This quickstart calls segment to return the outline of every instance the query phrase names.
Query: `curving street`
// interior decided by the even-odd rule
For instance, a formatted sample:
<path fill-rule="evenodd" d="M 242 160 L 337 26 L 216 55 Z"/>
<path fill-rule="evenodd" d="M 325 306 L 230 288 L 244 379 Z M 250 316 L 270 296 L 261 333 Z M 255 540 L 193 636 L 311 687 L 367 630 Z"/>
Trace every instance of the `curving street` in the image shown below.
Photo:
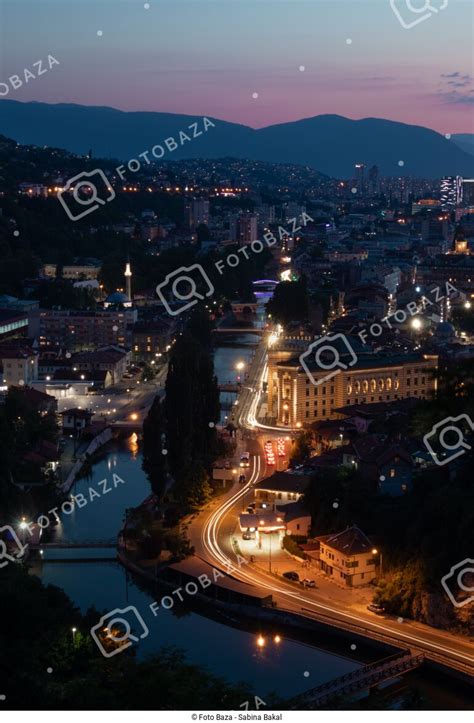
<path fill-rule="evenodd" d="M 467 638 L 439 630 L 417 622 L 409 621 L 387 615 L 377 616 L 349 599 L 343 600 L 338 588 L 329 583 L 324 590 L 303 588 L 253 564 L 238 558 L 231 539 L 238 535 L 238 516 L 246 496 L 251 494 L 253 485 L 268 474 L 263 453 L 262 439 L 258 432 L 263 428 L 266 437 L 271 436 L 277 429 L 260 425 L 255 419 L 265 367 L 266 347 L 264 342 L 259 346 L 247 379 L 248 386 L 242 390 L 239 400 L 238 424 L 247 449 L 251 452 L 251 474 L 244 485 L 237 484 L 225 495 L 207 506 L 190 525 L 188 533 L 197 555 L 219 568 L 227 571 L 240 580 L 271 592 L 278 609 L 282 609 L 335 626 L 356 634 L 377 639 L 404 648 L 423 653 L 428 659 L 447 665 L 470 675 L 474 675 L 474 643 Z"/>

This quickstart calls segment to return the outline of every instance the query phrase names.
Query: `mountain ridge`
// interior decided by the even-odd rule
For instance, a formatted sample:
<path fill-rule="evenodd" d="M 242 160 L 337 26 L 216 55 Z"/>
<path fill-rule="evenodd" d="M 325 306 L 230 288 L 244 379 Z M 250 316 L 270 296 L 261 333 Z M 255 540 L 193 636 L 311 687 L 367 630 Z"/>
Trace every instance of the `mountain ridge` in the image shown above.
<path fill-rule="evenodd" d="M 474 158 L 464 146 L 427 127 L 372 117 L 354 120 L 337 114 L 323 114 L 255 129 L 245 125 L 206 116 L 214 125 L 205 132 L 164 155 L 163 160 L 178 160 L 186 158 L 217 158 L 226 156 L 271 162 L 306 165 L 333 177 L 348 178 L 353 175 L 355 162 L 379 166 L 380 174 L 388 176 L 409 175 L 430 178 L 452 175 L 474 176 Z M 198 122 L 201 132 L 203 115 L 148 111 L 125 111 L 105 106 L 87 106 L 71 103 L 22 102 L 4 98 L 0 103 L 0 133 L 13 138 L 19 143 L 59 147 L 78 154 L 85 154 L 92 147 L 94 155 L 127 161 L 172 137 L 178 140 L 180 131 L 189 133 L 190 124 Z"/>

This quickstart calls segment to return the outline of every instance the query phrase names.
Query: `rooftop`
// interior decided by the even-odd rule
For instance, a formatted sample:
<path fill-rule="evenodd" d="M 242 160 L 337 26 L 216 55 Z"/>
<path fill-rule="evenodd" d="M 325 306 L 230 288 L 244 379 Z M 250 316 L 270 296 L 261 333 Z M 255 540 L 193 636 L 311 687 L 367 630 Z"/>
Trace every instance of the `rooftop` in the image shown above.
<path fill-rule="evenodd" d="M 372 550 L 373 545 L 367 536 L 356 526 L 352 526 L 342 532 L 330 535 L 320 536 L 316 538 L 320 543 L 323 543 L 327 546 L 340 552 L 349 557 L 354 555 L 367 553 Z"/>
<path fill-rule="evenodd" d="M 276 472 L 272 475 L 262 480 L 254 485 L 254 489 L 258 489 L 279 492 L 283 492 L 304 493 L 309 484 L 310 478 L 305 475 L 286 472 Z"/>

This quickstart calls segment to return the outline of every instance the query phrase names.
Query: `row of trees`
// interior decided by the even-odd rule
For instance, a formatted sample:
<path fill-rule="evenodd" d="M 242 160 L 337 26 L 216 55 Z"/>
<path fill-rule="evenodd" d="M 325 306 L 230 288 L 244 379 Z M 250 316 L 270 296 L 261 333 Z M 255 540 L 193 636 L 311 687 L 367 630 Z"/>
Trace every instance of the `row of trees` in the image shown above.
<path fill-rule="evenodd" d="M 205 311 L 199 310 L 193 314 L 183 334 L 179 336 L 171 354 L 165 390 L 166 394 L 163 402 L 157 395 L 144 423 L 144 468 L 149 477 L 154 491 L 160 494 L 165 490 L 168 470 L 173 480 L 172 493 L 174 498 L 185 507 L 193 508 L 205 502 L 211 493 L 210 478 L 213 463 L 220 452 L 215 426 L 219 418 L 219 392 L 214 370 L 211 348 L 210 325 Z"/>

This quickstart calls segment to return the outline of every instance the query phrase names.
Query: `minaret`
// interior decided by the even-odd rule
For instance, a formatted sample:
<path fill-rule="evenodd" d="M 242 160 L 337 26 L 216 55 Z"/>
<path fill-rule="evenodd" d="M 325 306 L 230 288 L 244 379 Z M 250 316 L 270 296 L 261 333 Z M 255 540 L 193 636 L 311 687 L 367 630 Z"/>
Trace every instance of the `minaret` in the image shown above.
<path fill-rule="evenodd" d="M 127 261 L 124 276 L 125 274 L 126 284 L 126 293 L 129 301 L 132 302 L 131 283 L 131 278 L 132 274 L 131 270 L 130 263 L 131 262 Z"/>

